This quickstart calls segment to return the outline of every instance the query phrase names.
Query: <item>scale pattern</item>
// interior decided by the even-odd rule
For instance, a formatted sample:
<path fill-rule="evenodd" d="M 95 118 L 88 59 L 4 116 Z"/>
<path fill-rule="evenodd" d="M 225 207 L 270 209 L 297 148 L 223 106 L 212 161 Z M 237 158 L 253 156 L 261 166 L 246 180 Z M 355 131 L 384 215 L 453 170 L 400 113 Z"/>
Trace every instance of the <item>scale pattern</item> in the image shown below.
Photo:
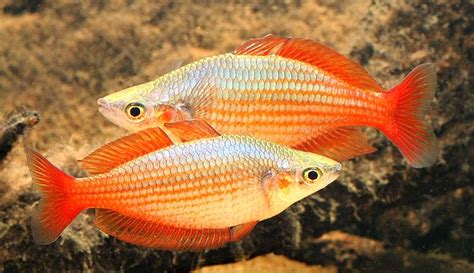
<path fill-rule="evenodd" d="M 157 81 L 155 90 L 161 90 L 161 97 L 169 98 L 177 102 L 190 102 L 190 107 L 198 114 L 193 117 L 208 121 L 217 131 L 228 134 L 247 134 L 290 146 L 294 146 L 320 135 L 335 127 L 360 125 L 380 127 L 389 122 L 391 108 L 383 93 L 360 89 L 338 79 L 310 64 L 274 55 L 269 56 L 238 55 L 230 53 L 197 61 L 163 76 Z M 215 87 L 207 103 L 200 105 L 193 105 L 193 100 L 200 101 L 199 96 L 207 96 L 203 92 L 192 94 L 194 86 L 203 80 L 214 83 Z"/>
<path fill-rule="evenodd" d="M 297 152 L 280 146 L 248 137 L 238 136 L 222 136 L 215 138 L 177 144 L 143 156 L 120 166 L 108 173 L 81 179 L 75 184 L 74 197 L 78 203 L 88 207 L 111 209 L 128 216 L 139 215 L 141 219 L 159 220 L 169 225 L 187 228 L 215 228 L 228 227 L 262 219 L 272 207 L 261 185 L 263 176 L 271 169 L 287 167 Z"/>

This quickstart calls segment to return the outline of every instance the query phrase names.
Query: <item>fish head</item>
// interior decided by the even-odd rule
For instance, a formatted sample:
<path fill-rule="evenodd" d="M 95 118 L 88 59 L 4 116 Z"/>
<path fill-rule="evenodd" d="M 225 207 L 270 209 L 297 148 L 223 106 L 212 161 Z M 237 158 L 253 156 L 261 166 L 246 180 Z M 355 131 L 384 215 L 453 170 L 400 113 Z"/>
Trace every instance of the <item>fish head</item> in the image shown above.
<path fill-rule="evenodd" d="M 128 130 L 137 131 L 152 127 L 159 127 L 165 123 L 177 121 L 185 118 L 180 116 L 173 104 L 160 97 L 161 92 L 155 87 L 155 82 L 151 81 L 140 85 L 135 86 L 122 90 L 101 98 L 97 101 L 99 105 L 99 112 L 106 118 L 115 124 Z"/>
<path fill-rule="evenodd" d="M 296 155 L 290 167 L 286 166 L 273 175 L 269 184 L 273 186 L 273 196 L 276 197 L 275 202 L 280 204 L 284 208 L 322 189 L 337 179 L 342 168 L 342 164 L 324 156 L 306 152 L 296 151 Z"/>

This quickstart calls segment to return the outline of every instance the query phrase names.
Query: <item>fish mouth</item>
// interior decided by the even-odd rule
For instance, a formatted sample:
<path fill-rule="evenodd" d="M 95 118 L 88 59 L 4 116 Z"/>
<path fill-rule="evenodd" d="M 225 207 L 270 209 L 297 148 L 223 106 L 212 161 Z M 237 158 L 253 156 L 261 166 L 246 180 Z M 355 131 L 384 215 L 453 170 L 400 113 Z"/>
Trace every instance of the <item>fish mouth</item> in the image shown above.
<path fill-rule="evenodd" d="M 334 164 L 326 165 L 324 168 L 327 174 L 328 173 L 336 175 L 339 175 L 342 169 L 342 164 L 340 163 L 336 163 Z"/>
<path fill-rule="evenodd" d="M 113 116 L 114 110 L 110 104 L 106 102 L 103 98 L 97 100 L 98 105 L 99 105 L 98 109 L 99 113 L 100 113 L 105 117 L 113 120 Z"/>
<path fill-rule="evenodd" d="M 101 98 L 97 100 L 98 106 L 99 104 L 99 109 L 103 108 L 108 109 L 110 108 L 106 102 L 103 98 Z"/>
<path fill-rule="evenodd" d="M 107 102 L 105 99 L 102 98 L 97 100 L 98 106 L 99 104 L 98 110 L 101 115 L 106 119 L 114 124 L 118 126 L 127 128 L 125 123 L 120 119 L 119 112 L 116 107 L 112 104 Z"/>
<path fill-rule="evenodd" d="M 340 163 L 335 164 L 332 168 L 331 168 L 329 172 L 331 176 L 331 180 L 336 180 L 339 176 L 342 169 L 342 164 Z"/>
<path fill-rule="evenodd" d="M 98 111 L 103 115 L 107 117 L 111 115 L 110 114 L 114 112 L 114 110 L 111 104 L 106 101 L 105 99 L 101 98 L 97 100 L 97 102 L 99 106 Z"/>

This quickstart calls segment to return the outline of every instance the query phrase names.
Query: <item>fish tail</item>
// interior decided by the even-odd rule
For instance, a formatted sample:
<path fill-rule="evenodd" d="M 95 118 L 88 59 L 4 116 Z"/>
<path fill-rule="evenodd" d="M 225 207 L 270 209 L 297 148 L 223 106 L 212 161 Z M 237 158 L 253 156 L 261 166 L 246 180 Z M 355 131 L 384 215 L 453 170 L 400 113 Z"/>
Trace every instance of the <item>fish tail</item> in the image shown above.
<path fill-rule="evenodd" d="M 431 63 L 426 63 L 418 66 L 412 70 L 400 84 L 390 89 L 387 95 L 394 105 L 394 121 L 391 125 L 387 133 L 387 137 L 396 145 L 410 165 L 417 168 L 426 167 L 432 165 L 437 160 L 439 151 L 437 139 L 433 132 L 431 127 L 424 118 L 427 112 L 436 90 L 436 74 L 435 65 Z"/>
<path fill-rule="evenodd" d="M 66 174 L 54 166 L 45 158 L 37 152 L 28 148 L 26 149 L 29 167 L 34 182 L 38 187 L 41 193 L 41 201 L 31 220 L 33 239 L 35 243 L 43 245 L 52 243 L 58 238 L 63 231 L 74 219 L 78 215 L 82 209 L 77 206 L 71 199 L 71 190 L 73 186 L 75 178 Z"/>

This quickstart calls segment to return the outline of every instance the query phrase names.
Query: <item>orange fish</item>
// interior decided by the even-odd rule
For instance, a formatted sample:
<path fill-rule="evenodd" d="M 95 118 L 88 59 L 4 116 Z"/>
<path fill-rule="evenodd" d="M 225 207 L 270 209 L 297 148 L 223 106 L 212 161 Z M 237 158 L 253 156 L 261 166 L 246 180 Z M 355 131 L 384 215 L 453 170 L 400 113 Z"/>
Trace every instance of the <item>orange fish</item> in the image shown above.
<path fill-rule="evenodd" d="M 33 237 L 36 243 L 47 244 L 52 243 L 81 211 L 88 208 L 96 208 L 96 224 L 102 231 L 127 242 L 150 247 L 173 250 L 196 250 L 214 248 L 239 240 L 251 231 L 257 222 L 275 216 L 297 201 L 323 188 L 338 177 L 341 164 L 325 157 L 289 148 L 247 136 L 224 135 L 220 136 L 206 123 L 197 121 L 167 124 L 167 129 L 180 139 L 174 144 L 160 128 L 150 128 L 117 140 L 102 147 L 81 161 L 82 166 L 93 176 L 82 178 L 74 178 L 62 172 L 35 151 L 28 150 L 28 162 L 34 182 L 39 186 L 42 194 L 40 205 L 32 220 Z"/>
<path fill-rule="evenodd" d="M 106 118 L 124 128 L 136 130 L 163 125 L 164 123 L 190 119 L 203 119 L 220 133 L 229 134 L 248 135 L 295 148 L 324 155 L 339 161 L 375 151 L 358 127 L 367 126 L 378 128 L 397 146 L 410 165 L 417 167 L 431 166 L 438 157 L 437 141 L 424 117 L 435 93 L 436 85 L 435 65 L 423 64 L 417 67 L 398 85 L 386 91 L 360 66 L 326 46 L 310 40 L 278 37 L 269 35 L 262 38 L 250 40 L 231 53 L 206 58 L 187 65 L 162 76 L 153 81 L 126 89 L 99 99 L 100 111 Z"/>

